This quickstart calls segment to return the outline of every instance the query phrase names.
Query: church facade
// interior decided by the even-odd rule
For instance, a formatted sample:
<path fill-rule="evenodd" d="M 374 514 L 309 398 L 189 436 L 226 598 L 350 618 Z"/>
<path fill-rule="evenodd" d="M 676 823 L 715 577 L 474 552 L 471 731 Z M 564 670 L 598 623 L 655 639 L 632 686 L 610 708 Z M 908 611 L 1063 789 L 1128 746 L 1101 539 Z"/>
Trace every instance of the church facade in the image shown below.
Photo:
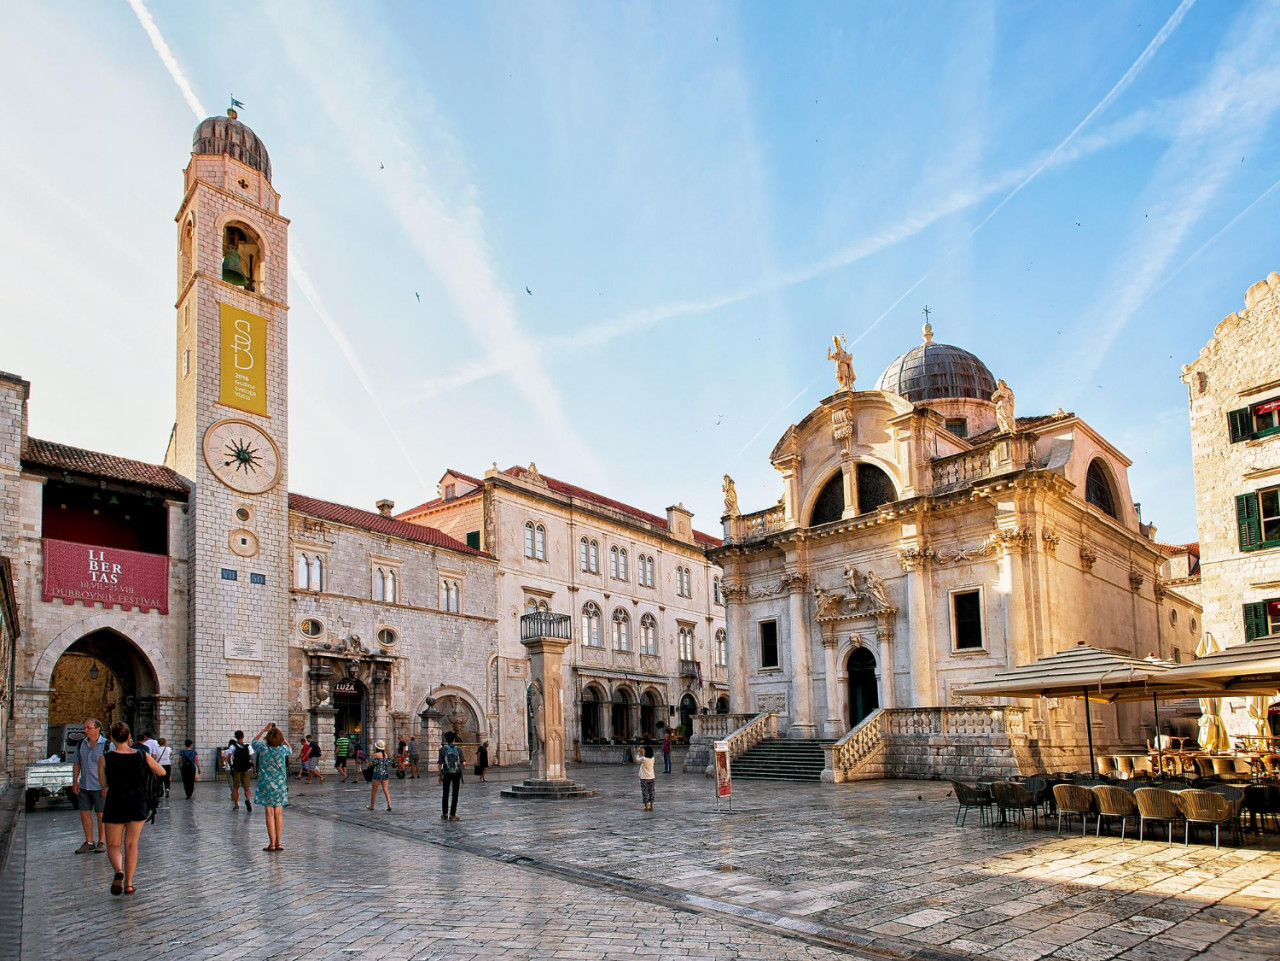
<path fill-rule="evenodd" d="M 880 709 L 913 709 L 920 729 L 941 722 L 940 737 L 995 729 L 1065 764 L 1083 755 L 1083 715 L 1077 702 L 1024 702 L 995 721 L 977 721 L 963 709 L 999 706 L 955 693 L 969 683 L 1079 643 L 1178 660 L 1195 648 L 1198 604 L 1164 585 L 1157 574 L 1168 557 L 1132 502 L 1125 455 L 1074 413 L 1015 417 L 1013 391 L 968 350 L 934 342 L 928 323 L 923 342 L 892 361 L 871 390 L 856 390 L 851 360 L 838 339 L 827 357 L 836 362 L 838 390 L 782 435 L 770 456 L 783 488 L 777 505 L 741 514 L 728 477 L 723 545 L 709 553 L 723 565 L 733 698 L 736 710 L 777 712 L 780 730 L 793 737 L 842 739 Z M 1102 743 L 1137 744 L 1152 734 L 1149 705 L 1096 712 L 1095 739 Z"/>
<path fill-rule="evenodd" d="M 198 125 L 177 216 L 176 419 L 163 464 L 139 462 L 30 437 L 26 426 L 31 385 L 12 374 L 0 374 L 0 551 L 11 573 L 16 610 L 5 609 L 5 630 L 20 624 L 6 696 L 12 699 L 13 721 L 3 728 L 8 771 L 60 749 L 87 715 L 180 739 L 189 736 L 206 751 L 226 742 L 231 731 L 276 721 L 296 740 L 311 732 L 328 744 L 336 729 L 355 732 L 366 742 L 418 733 L 432 745 L 444 729 L 456 730 L 468 745 L 488 737 L 488 685 L 496 659 L 496 562 L 491 555 L 430 527 L 394 519 L 389 501 L 370 512 L 289 492 L 287 230 L 263 142 L 231 112 Z"/>

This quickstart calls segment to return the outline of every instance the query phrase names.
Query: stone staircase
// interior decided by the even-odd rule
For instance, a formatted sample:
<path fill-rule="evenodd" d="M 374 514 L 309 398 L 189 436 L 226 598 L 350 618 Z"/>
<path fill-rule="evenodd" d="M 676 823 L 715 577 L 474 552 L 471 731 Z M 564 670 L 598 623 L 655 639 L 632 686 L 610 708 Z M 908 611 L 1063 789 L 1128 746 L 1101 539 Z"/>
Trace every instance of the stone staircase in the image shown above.
<path fill-rule="evenodd" d="M 834 742 L 828 740 L 771 737 L 761 741 L 732 761 L 731 772 L 733 778 L 793 781 L 820 781 L 825 764 L 824 746 Z"/>
<path fill-rule="evenodd" d="M 597 796 L 596 790 L 587 788 L 570 780 L 543 780 L 527 779 L 521 783 L 514 784 L 500 792 L 502 797 L 524 800 L 568 800 L 584 798 L 593 798 Z"/>

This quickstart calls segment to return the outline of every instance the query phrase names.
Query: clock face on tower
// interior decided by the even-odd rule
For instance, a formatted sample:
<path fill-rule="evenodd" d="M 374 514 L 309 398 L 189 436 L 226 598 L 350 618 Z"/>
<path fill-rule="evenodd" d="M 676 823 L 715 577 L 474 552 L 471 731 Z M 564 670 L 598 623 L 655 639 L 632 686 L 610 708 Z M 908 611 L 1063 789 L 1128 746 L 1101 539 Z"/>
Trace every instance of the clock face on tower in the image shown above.
<path fill-rule="evenodd" d="M 236 491 L 248 494 L 259 494 L 270 490 L 278 483 L 281 472 L 281 461 L 277 445 L 262 429 L 245 420 L 230 418 L 213 423 L 206 433 L 203 446 L 206 463 L 215 476 L 224 484 Z"/>

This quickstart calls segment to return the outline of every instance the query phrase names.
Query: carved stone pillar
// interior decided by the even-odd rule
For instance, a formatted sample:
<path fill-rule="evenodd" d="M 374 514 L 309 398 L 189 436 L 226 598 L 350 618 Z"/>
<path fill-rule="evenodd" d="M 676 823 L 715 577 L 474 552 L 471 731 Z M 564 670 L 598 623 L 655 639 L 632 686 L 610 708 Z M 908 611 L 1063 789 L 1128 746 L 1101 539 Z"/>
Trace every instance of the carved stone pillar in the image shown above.
<path fill-rule="evenodd" d="M 748 693 L 747 680 L 751 672 L 749 661 L 751 646 L 747 632 L 749 621 L 745 614 L 746 590 L 736 585 L 727 585 L 723 588 L 725 592 L 725 623 L 731 695 L 731 711 L 741 713 L 748 712 L 750 706 Z"/>
<path fill-rule="evenodd" d="M 877 618 L 877 629 L 876 634 L 881 656 L 881 707 L 888 709 L 896 707 L 895 678 L 896 680 L 895 662 L 896 652 L 894 642 L 894 621 L 897 611 L 883 611 Z"/>
<path fill-rule="evenodd" d="M 528 650 L 531 662 L 531 678 L 536 690 L 531 705 L 534 742 L 531 746 L 532 781 L 563 781 L 567 779 L 565 763 L 562 676 L 562 656 L 570 641 L 562 638 L 539 636 L 521 639 L 521 643 Z"/>
<path fill-rule="evenodd" d="M 801 572 L 787 572 L 782 579 L 790 591 L 789 608 L 791 628 L 791 737 L 812 738 L 817 736 L 812 707 L 809 622 L 808 615 L 807 575 Z"/>
<path fill-rule="evenodd" d="M 1009 649 L 1016 663 L 1028 663 L 1040 655 L 1034 648 L 1030 623 L 1031 605 L 1028 597 L 1026 564 L 1029 546 L 1032 537 L 1030 532 L 1021 528 L 999 528 L 994 535 L 998 538 L 1001 575 L 1001 580 L 1007 584 L 1006 602 L 1009 606 L 1006 616 Z"/>
<path fill-rule="evenodd" d="M 910 661 L 912 680 L 912 707 L 929 706 L 936 700 L 935 693 L 934 637 L 930 625 L 930 603 L 928 587 L 928 552 L 912 547 L 898 552 L 907 578 L 905 596 L 910 634 Z"/>
<path fill-rule="evenodd" d="M 824 736 L 828 738 L 837 738 L 842 735 L 844 726 L 839 709 L 839 692 L 837 654 L 838 638 L 834 629 L 823 635 L 826 682 L 827 716 L 824 726 Z"/>

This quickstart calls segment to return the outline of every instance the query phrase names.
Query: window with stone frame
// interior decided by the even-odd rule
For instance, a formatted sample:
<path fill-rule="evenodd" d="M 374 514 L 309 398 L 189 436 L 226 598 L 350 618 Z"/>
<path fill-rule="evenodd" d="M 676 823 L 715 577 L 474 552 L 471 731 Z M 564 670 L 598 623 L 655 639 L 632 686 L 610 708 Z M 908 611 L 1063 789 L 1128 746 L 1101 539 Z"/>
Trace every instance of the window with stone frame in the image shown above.
<path fill-rule="evenodd" d="M 580 551 L 580 570 L 585 573 L 599 573 L 599 548 L 598 541 L 585 536 L 580 539 L 579 547 Z"/>
<path fill-rule="evenodd" d="M 678 631 L 677 635 L 678 643 L 678 656 L 681 661 L 694 661 L 694 633 L 692 628 L 682 627 Z"/>
<path fill-rule="evenodd" d="M 601 613 L 599 607 L 593 602 L 589 601 L 582 607 L 582 638 L 584 646 L 594 648 L 602 647 L 600 632 L 601 624 Z"/>
<path fill-rule="evenodd" d="M 727 667 L 727 637 L 725 629 L 718 629 L 715 634 L 715 665 L 718 667 Z"/>
<path fill-rule="evenodd" d="M 527 521 L 524 526 L 524 557 L 531 559 L 535 557 L 535 526 L 532 521 Z"/>
<path fill-rule="evenodd" d="M 619 576 L 619 548 L 616 546 L 611 546 L 610 551 L 610 577 L 616 580 Z"/>
<path fill-rule="evenodd" d="M 637 559 L 638 567 L 638 584 L 643 587 L 654 588 L 656 585 L 654 558 L 650 555 L 640 554 Z"/>
<path fill-rule="evenodd" d="M 547 552 L 546 541 L 547 539 L 545 526 L 540 523 L 535 525 L 534 534 L 534 559 L 541 561 L 545 561 Z"/>
<path fill-rule="evenodd" d="M 612 617 L 613 631 L 613 647 L 615 651 L 626 652 L 631 651 L 631 636 L 630 619 L 626 611 L 620 608 L 615 610 Z"/>
<path fill-rule="evenodd" d="M 299 589 L 319 592 L 323 591 L 324 581 L 324 562 L 322 557 L 318 554 L 306 551 L 298 552 L 296 560 L 295 573 L 295 588 Z"/>
<path fill-rule="evenodd" d="M 985 645 L 983 630 L 980 588 L 953 592 L 951 596 L 953 650 L 959 651 L 984 649 Z"/>
<path fill-rule="evenodd" d="M 375 565 L 372 572 L 372 594 L 374 600 L 387 603 L 398 603 L 398 577 L 395 569 L 382 565 Z"/>
<path fill-rule="evenodd" d="M 1236 509 L 1239 537 L 1239 546 L 1242 551 L 1250 551 L 1280 547 L 1280 487 L 1273 487 L 1236 496 Z"/>
<path fill-rule="evenodd" d="M 640 650 L 642 654 L 657 655 L 657 622 L 652 614 L 647 613 L 641 616 L 640 625 Z"/>
<path fill-rule="evenodd" d="M 1231 443 L 1251 440 L 1280 433 L 1280 397 L 1274 397 L 1244 408 L 1228 411 L 1229 434 Z"/>
<path fill-rule="evenodd" d="M 713 603 L 717 605 L 723 605 L 723 600 L 721 590 L 721 581 L 719 577 L 713 577 Z"/>
<path fill-rule="evenodd" d="M 441 577 L 440 582 L 440 607 L 444 612 L 461 613 L 461 598 L 462 584 L 461 580 L 450 577 Z"/>
<path fill-rule="evenodd" d="M 1274 598 L 1243 605 L 1246 642 L 1263 638 L 1280 636 L 1280 599 Z"/>
<path fill-rule="evenodd" d="M 538 613 L 547 613 L 549 610 L 549 605 L 545 600 L 532 597 L 526 598 L 525 613 L 529 614 Z"/>
<path fill-rule="evenodd" d="M 599 545 L 597 540 L 591 539 L 590 544 L 589 557 L 590 565 L 589 569 L 591 573 L 599 573 Z"/>
<path fill-rule="evenodd" d="M 778 628 L 776 620 L 758 621 L 759 657 L 761 669 L 776 669 L 780 667 L 778 639 Z"/>
<path fill-rule="evenodd" d="M 625 548 L 619 549 L 618 578 L 623 581 L 629 581 L 629 576 L 628 553 Z"/>

